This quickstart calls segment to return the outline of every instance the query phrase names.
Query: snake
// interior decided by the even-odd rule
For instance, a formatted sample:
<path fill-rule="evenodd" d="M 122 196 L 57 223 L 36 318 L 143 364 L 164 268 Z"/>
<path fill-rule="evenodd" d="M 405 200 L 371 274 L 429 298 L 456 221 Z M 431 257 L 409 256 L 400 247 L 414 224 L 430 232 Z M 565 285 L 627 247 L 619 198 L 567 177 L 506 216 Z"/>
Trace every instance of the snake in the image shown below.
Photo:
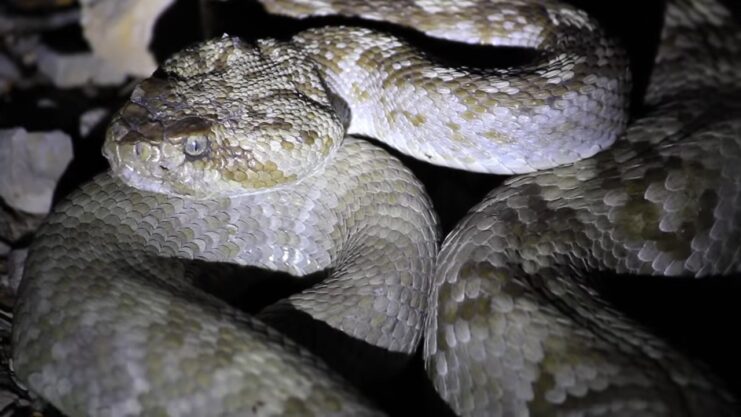
<path fill-rule="evenodd" d="M 296 313 L 381 350 L 410 355 L 421 342 L 426 371 L 439 396 L 460 416 L 738 416 L 738 402 L 708 370 L 616 310 L 590 283 L 600 273 L 700 278 L 741 273 L 741 71 L 741 32 L 731 11 L 716 0 L 668 0 L 653 68 L 639 114 L 629 113 L 631 75 L 627 53 L 598 20 L 574 5 L 558 1 L 502 0 L 261 0 L 268 12 L 296 17 L 338 15 L 404 26 L 427 37 L 488 47 L 492 54 L 510 47 L 530 51 L 524 64 L 487 67 L 456 65 L 413 44 L 405 34 L 372 25 L 328 25 L 303 30 L 287 40 L 261 39 L 252 44 L 227 35 L 197 44 L 173 55 L 148 79 L 139 84 L 108 127 L 103 152 L 112 166 L 59 203 L 33 240 L 14 314 L 12 365 L 19 380 L 68 416 L 383 415 L 381 411 L 315 353 L 278 329 Z M 421 183 L 394 156 L 368 141 L 368 136 L 425 162 L 483 173 L 516 174 L 476 204 L 442 242 L 435 213 Z M 213 264 L 242 271 L 248 265 L 300 278 L 321 272 L 326 275 L 309 287 L 250 315 L 202 288 L 198 280 L 221 276 Z"/>

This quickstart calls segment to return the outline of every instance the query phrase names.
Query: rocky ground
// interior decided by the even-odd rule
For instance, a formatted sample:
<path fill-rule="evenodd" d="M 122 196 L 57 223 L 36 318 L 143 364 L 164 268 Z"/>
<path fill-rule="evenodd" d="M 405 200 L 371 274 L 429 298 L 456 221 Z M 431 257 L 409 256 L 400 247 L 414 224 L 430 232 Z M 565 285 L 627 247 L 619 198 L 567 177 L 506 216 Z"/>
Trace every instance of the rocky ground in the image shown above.
<path fill-rule="evenodd" d="M 302 22 L 267 16 L 262 9 L 246 0 L 120 0 L 116 1 L 70 0 L 10 0 L 0 3 L 0 360 L 0 416 L 55 415 L 14 382 L 7 363 L 14 290 L 18 283 L 27 246 L 54 202 L 107 166 L 99 151 L 108 121 L 139 80 L 153 71 L 159 61 L 190 43 L 226 32 L 248 39 L 269 36 L 284 37 L 317 21 Z M 735 391 L 741 393 L 739 350 L 741 343 L 733 340 L 736 318 L 741 310 L 734 298 L 741 288 L 737 280 L 708 280 L 700 283 L 603 277 L 599 281 L 608 297 L 623 309 L 714 369 Z M 635 109 L 640 113 L 640 95 L 647 76 L 658 30 L 661 8 L 659 2 L 624 1 L 612 6 L 595 6 L 584 0 L 574 2 L 590 7 L 629 46 L 636 76 Z M 425 183 L 441 218 L 445 234 L 490 189 L 500 183 L 502 178 L 435 167 L 398 155 Z M 430 398 L 418 357 L 399 379 L 370 393 L 392 414 L 407 415 L 424 401 L 426 414 L 445 414 L 444 407 Z M 630 14 L 631 6 L 640 3 L 643 14 Z"/>

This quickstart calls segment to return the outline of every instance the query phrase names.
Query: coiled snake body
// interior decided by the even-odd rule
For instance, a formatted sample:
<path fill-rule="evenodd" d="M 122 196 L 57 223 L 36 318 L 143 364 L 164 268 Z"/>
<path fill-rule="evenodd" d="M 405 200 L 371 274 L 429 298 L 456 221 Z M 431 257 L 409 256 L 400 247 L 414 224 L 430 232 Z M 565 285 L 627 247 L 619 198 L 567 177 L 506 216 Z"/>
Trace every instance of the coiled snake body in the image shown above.
<path fill-rule="evenodd" d="M 394 352 L 412 353 L 424 333 L 425 366 L 438 392 L 459 415 L 734 415 L 735 400 L 689 361 L 609 307 L 587 283 L 591 271 L 677 276 L 739 273 L 741 116 L 738 97 L 741 33 L 727 10 L 714 1 L 672 0 L 667 5 L 665 25 L 646 99 L 648 113 L 625 128 L 629 79 L 625 54 L 583 11 L 555 1 L 379 2 L 263 1 L 269 10 L 299 16 L 337 13 L 410 25 L 432 36 L 467 42 L 535 48 L 535 60 L 525 67 L 490 70 L 446 67 L 396 37 L 364 28 L 332 27 L 302 31 L 289 42 L 263 40 L 252 46 L 226 36 L 183 51 L 166 62 L 161 72 L 139 85 L 111 125 L 104 150 L 114 173 L 99 176 L 59 204 L 33 244 L 19 298 L 13 336 L 15 369 L 22 380 L 69 415 L 372 415 L 374 408 L 312 356 L 260 321 L 195 288 L 204 261 L 261 267 L 301 275 L 329 268 L 329 276 L 316 286 L 268 308 L 259 318 L 266 319 L 295 309 L 367 343 Z M 524 173 L 494 191 L 447 236 L 435 266 L 437 224 L 421 185 L 394 159 L 365 141 L 344 137 L 346 133 L 372 136 L 421 159 L 448 166 L 493 173 Z"/>

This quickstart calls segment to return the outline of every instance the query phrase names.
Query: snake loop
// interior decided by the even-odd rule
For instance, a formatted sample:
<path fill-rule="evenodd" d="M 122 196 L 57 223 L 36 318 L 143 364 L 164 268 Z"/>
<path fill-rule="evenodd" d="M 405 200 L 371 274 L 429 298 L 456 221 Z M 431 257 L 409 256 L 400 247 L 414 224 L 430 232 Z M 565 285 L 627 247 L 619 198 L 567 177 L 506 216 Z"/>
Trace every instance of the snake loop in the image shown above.
<path fill-rule="evenodd" d="M 377 0 L 261 0 L 268 10 L 297 17 L 338 14 L 405 25 L 434 37 L 468 43 L 532 48 L 534 61 L 521 67 L 494 68 L 450 67 L 395 35 L 363 27 L 337 26 L 304 30 L 285 42 L 267 38 L 252 45 L 228 36 L 203 42 L 171 57 L 153 77 L 141 83 L 111 123 L 103 149 L 112 170 L 95 178 L 59 204 L 34 241 L 19 296 L 13 334 L 15 369 L 27 384 L 70 416 L 187 415 L 377 415 L 378 411 L 311 354 L 262 321 L 293 309 L 379 349 L 410 355 L 423 337 L 426 369 L 440 396 L 460 415 L 611 415 L 616 416 L 737 415 L 737 401 L 699 366 L 613 309 L 589 284 L 595 274 L 608 270 L 631 275 L 702 276 L 741 273 L 741 92 L 741 31 L 728 10 L 715 0 L 670 0 L 654 69 L 645 99 L 646 110 L 626 129 L 630 78 L 627 55 L 585 11 L 555 0 Z M 353 135 L 372 136 L 407 154 L 439 165 L 491 173 L 521 173 L 490 193 L 446 238 L 437 261 L 438 222 L 421 184 L 394 157 Z M 328 270 L 327 279 L 270 307 L 261 315 L 251 317 L 197 287 L 198 266 L 208 262 L 264 268 L 297 276 Z"/>

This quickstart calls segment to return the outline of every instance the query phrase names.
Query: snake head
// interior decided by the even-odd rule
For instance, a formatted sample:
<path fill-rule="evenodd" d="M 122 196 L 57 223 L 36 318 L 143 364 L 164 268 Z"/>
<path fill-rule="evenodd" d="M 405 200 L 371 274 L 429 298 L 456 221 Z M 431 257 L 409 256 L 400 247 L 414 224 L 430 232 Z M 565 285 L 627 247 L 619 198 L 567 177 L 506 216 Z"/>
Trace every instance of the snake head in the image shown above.
<path fill-rule="evenodd" d="M 187 49 L 171 57 L 154 75 L 137 86 L 130 99 L 115 116 L 107 132 L 103 153 L 109 161 L 113 173 L 129 185 L 143 190 L 194 198 L 226 197 L 248 194 L 296 183 L 317 170 L 337 147 L 344 135 L 346 123 L 342 118 L 345 113 L 335 96 L 328 90 L 312 63 L 300 51 L 274 40 L 263 40 L 252 46 L 226 36 Z"/>

